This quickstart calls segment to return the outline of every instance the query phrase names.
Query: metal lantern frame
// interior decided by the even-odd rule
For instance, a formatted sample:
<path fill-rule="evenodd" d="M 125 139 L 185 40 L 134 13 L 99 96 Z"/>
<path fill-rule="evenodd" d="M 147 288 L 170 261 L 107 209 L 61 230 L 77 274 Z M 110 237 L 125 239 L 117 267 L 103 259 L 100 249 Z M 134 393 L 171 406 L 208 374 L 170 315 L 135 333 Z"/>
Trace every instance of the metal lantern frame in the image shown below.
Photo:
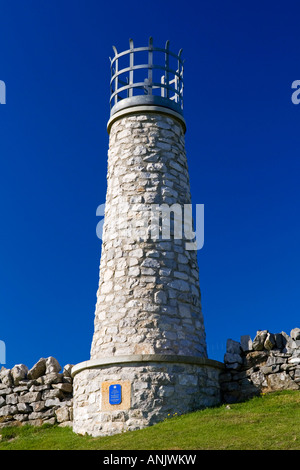
<path fill-rule="evenodd" d="M 183 92 L 184 84 L 183 77 L 184 61 L 182 58 L 182 48 L 177 55 L 169 50 L 169 41 L 166 42 L 165 48 L 154 47 L 152 37 L 150 37 L 148 46 L 144 47 L 134 47 L 134 43 L 132 39 L 129 40 L 130 49 L 119 53 L 114 45 L 113 48 L 115 55 L 111 60 L 110 101 L 111 116 L 117 112 L 128 107 L 142 105 L 148 105 L 163 106 L 172 109 L 183 116 Z M 141 52 L 147 52 L 148 62 L 143 64 L 138 64 L 137 54 Z M 154 52 L 162 53 L 164 56 L 163 64 L 154 63 Z M 147 77 L 142 81 L 136 80 L 137 70 L 146 70 Z M 128 66 L 120 69 L 118 61 L 122 58 L 128 59 Z M 162 74 L 159 81 L 154 80 L 154 70 L 159 70 Z M 170 67 L 170 61 L 175 59 L 177 65 L 176 69 Z"/>

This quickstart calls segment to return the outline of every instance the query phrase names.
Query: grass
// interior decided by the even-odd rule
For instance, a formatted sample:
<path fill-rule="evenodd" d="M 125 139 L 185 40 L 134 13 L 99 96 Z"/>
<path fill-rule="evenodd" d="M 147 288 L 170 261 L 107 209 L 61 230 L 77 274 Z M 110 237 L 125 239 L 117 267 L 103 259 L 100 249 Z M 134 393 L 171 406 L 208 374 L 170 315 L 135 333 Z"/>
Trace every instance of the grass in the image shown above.
<path fill-rule="evenodd" d="M 73 433 L 72 429 L 45 425 L 39 428 L 30 426 L 0 428 L 0 450 L 300 450 L 300 391 L 281 391 L 260 396 L 243 403 L 228 406 L 224 405 L 214 408 L 210 408 L 185 415 L 173 417 L 153 426 L 137 431 L 130 432 L 99 438 L 93 438 L 89 436 L 80 436 Z"/>

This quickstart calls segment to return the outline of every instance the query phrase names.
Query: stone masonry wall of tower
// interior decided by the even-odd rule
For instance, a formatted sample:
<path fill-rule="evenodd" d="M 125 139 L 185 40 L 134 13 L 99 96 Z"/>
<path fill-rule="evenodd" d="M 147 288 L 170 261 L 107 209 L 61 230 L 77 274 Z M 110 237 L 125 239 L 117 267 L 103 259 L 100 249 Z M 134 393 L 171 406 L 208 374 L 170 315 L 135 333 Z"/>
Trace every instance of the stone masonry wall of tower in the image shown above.
<path fill-rule="evenodd" d="M 149 236 L 146 240 L 122 235 L 122 231 L 130 221 L 134 220 L 135 224 L 143 223 L 144 209 L 154 204 L 181 204 L 191 204 L 190 186 L 184 139 L 184 131 L 180 122 L 170 116 L 156 112 L 139 112 L 118 118 L 111 126 L 109 143 L 106 205 L 100 268 L 100 278 L 95 315 L 95 328 L 91 351 L 91 359 L 120 355 L 153 354 L 170 354 L 206 357 L 205 333 L 201 308 L 197 254 L 195 250 L 188 251 L 185 247 L 186 239 L 174 239 L 171 232 L 171 238 L 154 240 Z"/>

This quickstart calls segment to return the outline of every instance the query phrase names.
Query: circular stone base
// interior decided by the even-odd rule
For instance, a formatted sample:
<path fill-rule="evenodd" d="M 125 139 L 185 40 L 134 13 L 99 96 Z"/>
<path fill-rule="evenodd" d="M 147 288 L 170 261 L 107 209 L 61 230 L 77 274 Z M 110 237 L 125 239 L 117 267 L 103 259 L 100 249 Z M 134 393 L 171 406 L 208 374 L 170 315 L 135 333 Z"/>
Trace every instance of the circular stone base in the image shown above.
<path fill-rule="evenodd" d="M 190 363 L 180 362 L 184 359 L 178 359 L 178 362 L 149 361 L 135 362 L 125 362 L 117 364 L 95 365 L 95 361 L 88 361 L 73 368 L 74 382 L 73 429 L 75 433 L 82 434 L 86 433 L 94 437 L 114 434 L 126 431 L 140 429 L 176 415 L 183 414 L 207 407 L 214 406 L 220 403 L 219 375 L 223 365 L 215 361 L 197 358 L 190 358 Z M 111 394 L 113 386 L 117 384 L 121 395 L 116 397 Z"/>

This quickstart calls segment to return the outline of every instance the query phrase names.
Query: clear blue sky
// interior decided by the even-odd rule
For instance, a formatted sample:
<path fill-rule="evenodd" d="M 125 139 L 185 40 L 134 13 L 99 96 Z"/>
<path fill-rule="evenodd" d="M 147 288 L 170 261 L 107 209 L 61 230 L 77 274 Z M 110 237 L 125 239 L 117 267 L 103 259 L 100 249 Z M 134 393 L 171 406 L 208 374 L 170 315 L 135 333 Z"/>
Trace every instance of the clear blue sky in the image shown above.
<path fill-rule="evenodd" d="M 89 359 L 93 328 L 101 244 L 96 235 L 96 207 L 105 202 L 108 137 L 106 126 L 109 115 L 109 56 L 113 55 L 112 44 L 120 50 L 127 49 L 130 36 L 139 45 L 146 45 L 151 35 L 156 46 L 162 46 L 168 38 L 172 50 L 184 49 L 185 67 L 185 117 L 187 124 L 186 143 L 193 203 L 205 204 L 205 245 L 199 253 L 200 282 L 209 356 L 222 361 L 227 338 L 238 340 L 241 335 L 248 334 L 253 337 L 258 329 L 267 329 L 275 333 L 299 327 L 300 295 L 299 211 L 300 191 L 300 107 L 291 102 L 291 83 L 300 79 L 299 45 L 300 41 L 300 7 L 298 1 L 272 2 L 255 0 L 251 2 L 216 0 L 176 2 L 167 0 L 163 2 L 72 0 L 9 0 L 0 0 L 0 79 L 5 81 L 7 89 L 7 104 L 0 107 L 0 212 L 1 216 L 0 251 L 0 339 L 6 343 L 7 368 L 21 362 L 30 367 L 41 357 L 55 356 L 62 365 Z"/>

